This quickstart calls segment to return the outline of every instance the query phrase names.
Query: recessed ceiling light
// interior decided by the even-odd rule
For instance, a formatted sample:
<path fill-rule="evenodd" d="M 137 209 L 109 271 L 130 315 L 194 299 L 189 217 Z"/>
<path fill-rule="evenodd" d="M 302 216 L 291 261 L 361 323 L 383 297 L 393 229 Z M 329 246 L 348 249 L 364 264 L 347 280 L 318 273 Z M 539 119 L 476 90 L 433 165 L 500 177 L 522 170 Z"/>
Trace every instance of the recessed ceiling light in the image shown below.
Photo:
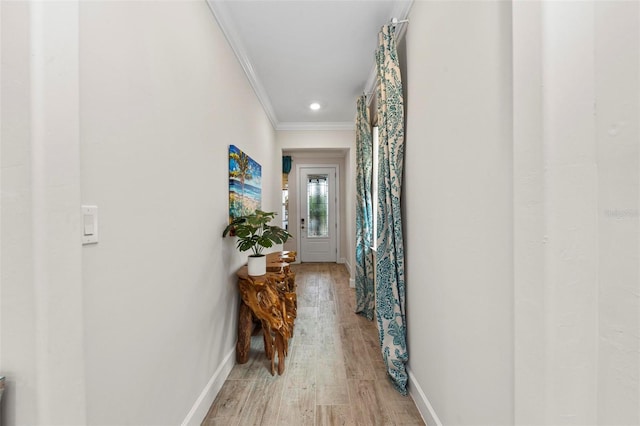
<path fill-rule="evenodd" d="M 309 106 L 310 109 L 315 111 L 320 109 L 321 107 L 321 105 L 319 103 L 315 102 L 313 104 L 312 102 Z"/>

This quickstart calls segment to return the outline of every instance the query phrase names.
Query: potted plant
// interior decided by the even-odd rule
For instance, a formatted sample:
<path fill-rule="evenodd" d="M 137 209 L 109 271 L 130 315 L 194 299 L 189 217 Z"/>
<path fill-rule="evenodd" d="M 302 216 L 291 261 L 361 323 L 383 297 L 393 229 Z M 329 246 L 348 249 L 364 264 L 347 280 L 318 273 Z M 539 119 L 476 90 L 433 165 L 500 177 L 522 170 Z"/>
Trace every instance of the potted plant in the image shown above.
<path fill-rule="evenodd" d="M 252 253 L 248 257 L 248 274 L 252 276 L 264 275 L 266 272 L 266 256 L 262 253 L 265 248 L 269 248 L 276 244 L 281 244 L 287 241 L 291 235 L 285 230 L 277 226 L 267 224 L 275 217 L 276 212 L 266 212 L 257 210 L 251 214 L 237 217 L 226 227 L 223 233 L 223 238 L 230 234 L 238 237 L 237 248 L 242 252 L 252 249 Z"/>

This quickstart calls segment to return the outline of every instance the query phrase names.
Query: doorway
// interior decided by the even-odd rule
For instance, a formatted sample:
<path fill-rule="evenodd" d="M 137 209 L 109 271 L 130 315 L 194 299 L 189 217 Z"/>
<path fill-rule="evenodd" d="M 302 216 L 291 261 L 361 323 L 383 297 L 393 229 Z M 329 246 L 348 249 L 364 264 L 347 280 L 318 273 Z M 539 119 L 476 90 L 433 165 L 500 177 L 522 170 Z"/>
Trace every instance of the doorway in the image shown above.
<path fill-rule="evenodd" d="M 298 168 L 298 197 L 299 203 L 298 226 L 300 261 L 305 262 L 337 262 L 338 256 L 338 229 L 337 205 L 338 195 L 337 191 L 338 165 L 327 166 L 301 165 Z"/>

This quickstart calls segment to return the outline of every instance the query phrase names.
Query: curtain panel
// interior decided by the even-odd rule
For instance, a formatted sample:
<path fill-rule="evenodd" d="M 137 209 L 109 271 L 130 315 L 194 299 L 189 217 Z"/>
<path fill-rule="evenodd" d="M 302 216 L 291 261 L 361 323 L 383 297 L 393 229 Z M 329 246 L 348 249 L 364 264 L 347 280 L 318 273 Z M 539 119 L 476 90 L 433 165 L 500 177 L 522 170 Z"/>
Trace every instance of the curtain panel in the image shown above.
<path fill-rule="evenodd" d="M 283 156 L 282 159 L 282 172 L 285 174 L 289 174 L 291 170 L 292 166 L 292 157 L 290 156 Z"/>
<path fill-rule="evenodd" d="M 374 307 L 374 275 L 373 254 L 371 248 L 373 241 L 372 172 L 373 164 L 373 157 L 372 152 L 373 148 L 372 133 L 369 117 L 369 111 L 366 100 L 366 96 L 362 95 L 357 102 L 356 133 L 356 189 L 357 193 L 356 206 L 356 275 L 355 283 L 356 291 L 356 313 L 357 313 L 373 321 Z"/>
<path fill-rule="evenodd" d="M 406 341 L 404 249 L 400 201 L 404 158 L 404 111 L 402 85 L 396 45 L 394 26 L 384 25 L 379 34 L 379 44 L 376 54 L 376 60 L 379 83 L 377 87 L 379 143 L 378 156 L 379 161 L 378 176 L 376 285 L 376 314 L 383 357 L 390 376 L 397 390 L 405 396 L 407 392 L 407 379 L 406 364 L 408 360 Z"/>

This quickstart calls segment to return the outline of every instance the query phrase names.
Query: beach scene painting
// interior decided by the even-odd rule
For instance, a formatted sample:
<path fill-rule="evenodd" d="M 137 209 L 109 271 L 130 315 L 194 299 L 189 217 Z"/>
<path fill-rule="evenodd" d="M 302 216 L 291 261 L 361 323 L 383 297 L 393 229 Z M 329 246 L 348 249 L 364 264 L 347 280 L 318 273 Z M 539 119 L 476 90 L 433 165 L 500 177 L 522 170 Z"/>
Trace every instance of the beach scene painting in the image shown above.
<path fill-rule="evenodd" d="M 229 145 L 229 209 L 230 221 L 240 216 L 252 213 L 257 209 L 261 209 L 261 165 L 259 164 L 234 145 Z"/>

